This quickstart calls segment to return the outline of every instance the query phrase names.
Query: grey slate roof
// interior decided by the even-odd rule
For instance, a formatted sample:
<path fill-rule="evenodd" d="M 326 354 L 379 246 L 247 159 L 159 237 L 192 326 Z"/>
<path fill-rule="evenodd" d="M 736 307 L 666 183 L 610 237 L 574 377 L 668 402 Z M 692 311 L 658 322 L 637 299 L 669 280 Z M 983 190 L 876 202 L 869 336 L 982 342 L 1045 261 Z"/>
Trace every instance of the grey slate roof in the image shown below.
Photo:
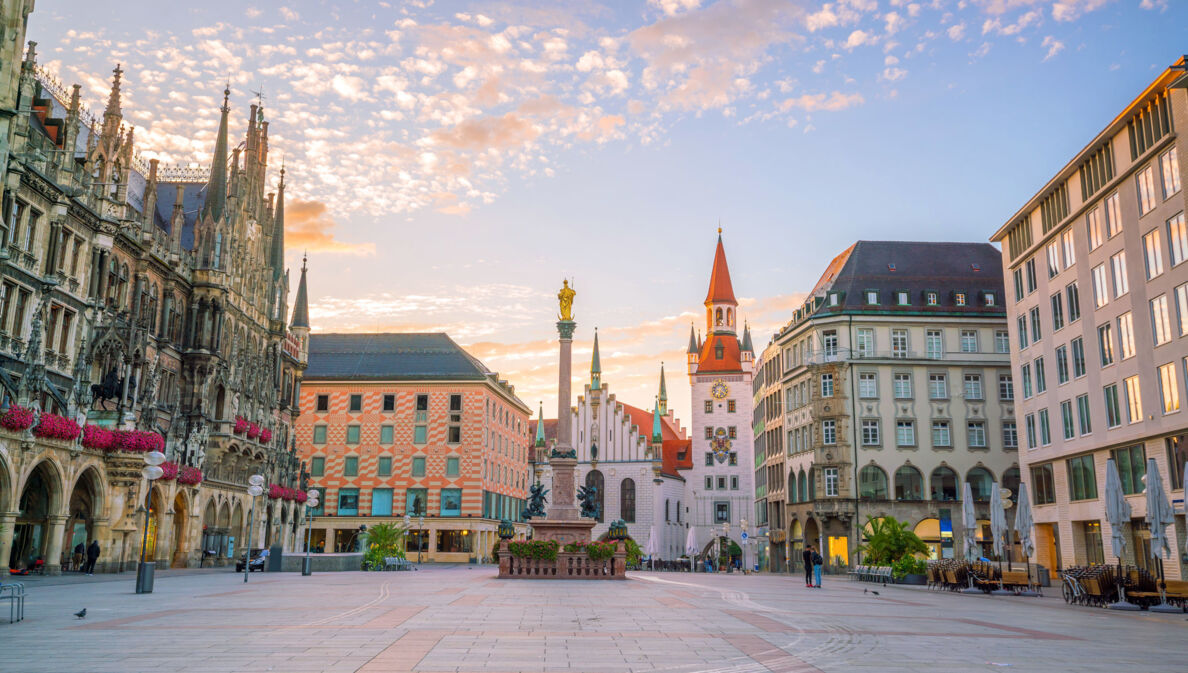
<path fill-rule="evenodd" d="M 480 381 L 486 379 L 490 372 L 483 364 L 469 354 L 444 333 L 373 333 L 369 334 L 312 334 L 309 339 L 309 364 L 304 376 L 305 380 L 321 379 L 326 380 L 443 380 Z"/>

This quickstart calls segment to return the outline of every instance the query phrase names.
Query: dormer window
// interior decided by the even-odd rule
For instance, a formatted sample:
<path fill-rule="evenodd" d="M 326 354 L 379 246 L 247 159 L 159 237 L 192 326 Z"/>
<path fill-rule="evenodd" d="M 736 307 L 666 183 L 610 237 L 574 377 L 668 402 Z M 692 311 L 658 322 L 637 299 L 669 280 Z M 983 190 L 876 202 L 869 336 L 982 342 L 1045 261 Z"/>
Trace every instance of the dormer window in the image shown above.
<path fill-rule="evenodd" d="M 955 293 L 955 304 L 958 306 L 966 306 L 966 296 L 964 292 Z"/>
<path fill-rule="evenodd" d="M 877 290 L 866 290 L 866 303 L 869 305 L 877 305 L 879 302 L 879 294 Z"/>
<path fill-rule="evenodd" d="M 990 292 L 985 293 L 985 305 L 991 307 L 996 306 L 996 299 L 994 293 Z"/>
<path fill-rule="evenodd" d="M 925 293 L 926 302 L 928 306 L 934 306 L 938 305 L 938 293 L 934 291 L 929 291 Z"/>
<path fill-rule="evenodd" d="M 907 291 L 900 290 L 902 291 L 897 291 L 897 300 L 898 304 L 902 306 L 910 304 L 910 293 Z"/>
<path fill-rule="evenodd" d="M 830 306 L 839 306 L 839 294 L 834 292 L 829 293 L 828 301 Z"/>
<path fill-rule="evenodd" d="M 724 347 L 720 341 L 716 345 L 714 350 L 716 359 L 720 360 L 724 359 Z"/>

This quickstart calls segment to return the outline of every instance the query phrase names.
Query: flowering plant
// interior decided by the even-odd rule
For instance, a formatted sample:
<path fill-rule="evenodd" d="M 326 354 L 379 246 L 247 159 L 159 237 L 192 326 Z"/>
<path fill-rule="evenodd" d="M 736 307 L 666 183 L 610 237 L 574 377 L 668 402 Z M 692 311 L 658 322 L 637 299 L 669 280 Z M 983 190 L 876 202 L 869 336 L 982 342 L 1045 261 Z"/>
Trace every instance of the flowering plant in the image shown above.
<path fill-rule="evenodd" d="M 299 490 L 282 486 L 278 484 L 270 484 L 267 496 L 271 499 L 280 499 L 290 501 L 303 502 L 307 499 L 307 495 L 303 492 Z"/>
<path fill-rule="evenodd" d="M 246 418 L 237 415 L 234 422 L 233 433 L 236 434 L 243 434 L 248 432 L 250 425 Z"/>
<path fill-rule="evenodd" d="M 34 421 L 34 415 L 32 410 L 24 407 L 13 406 L 2 416 L 0 416 L 0 426 L 8 430 L 16 432 L 22 431 L 32 426 Z"/>
<path fill-rule="evenodd" d="M 162 472 L 163 473 L 161 479 L 167 481 L 177 478 L 179 474 L 179 466 L 175 463 L 171 461 L 168 461 L 161 464 Z"/>
<path fill-rule="evenodd" d="M 115 434 L 113 431 L 94 425 L 87 424 L 83 429 L 81 442 L 84 447 L 90 449 L 107 451 L 112 450 L 115 439 Z"/>
<path fill-rule="evenodd" d="M 271 430 L 267 429 L 260 429 L 259 440 L 262 444 L 266 444 L 271 441 L 272 435 Z"/>
<path fill-rule="evenodd" d="M 585 552 L 588 558 L 592 560 L 605 560 L 611 558 L 614 554 L 617 547 L 617 543 L 613 541 L 605 542 L 595 542 L 583 543 L 577 542 L 564 545 L 564 551 L 568 553 L 580 553 Z"/>
<path fill-rule="evenodd" d="M 184 485 L 198 485 L 203 479 L 203 473 L 199 468 L 188 466 L 179 467 L 177 482 Z"/>
<path fill-rule="evenodd" d="M 247 439 L 256 439 L 260 434 L 260 427 L 255 423 L 250 423 L 247 432 Z"/>
<path fill-rule="evenodd" d="M 39 422 L 32 432 L 35 436 L 48 439 L 55 439 L 72 441 L 78 437 L 81 430 L 78 424 L 72 419 L 52 413 L 42 413 Z"/>
<path fill-rule="evenodd" d="M 125 431 L 114 431 L 115 439 L 111 446 L 108 450 L 118 449 L 124 451 L 140 453 L 158 451 L 164 448 L 164 440 L 162 436 L 154 432 L 148 431 L 129 430 Z"/>
<path fill-rule="evenodd" d="M 555 540 L 531 540 L 529 541 L 517 541 L 509 542 L 509 550 L 512 556 L 519 558 L 527 558 L 550 561 L 555 561 L 561 544 Z"/>

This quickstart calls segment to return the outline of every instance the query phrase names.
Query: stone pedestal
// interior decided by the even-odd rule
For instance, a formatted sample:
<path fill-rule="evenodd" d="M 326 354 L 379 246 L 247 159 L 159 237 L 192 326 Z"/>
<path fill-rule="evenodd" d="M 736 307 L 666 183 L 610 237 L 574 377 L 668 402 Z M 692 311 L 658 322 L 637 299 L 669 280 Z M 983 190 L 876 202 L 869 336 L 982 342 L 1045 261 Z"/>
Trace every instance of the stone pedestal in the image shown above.
<path fill-rule="evenodd" d="M 580 517 L 580 508 L 575 502 L 576 485 L 575 478 L 577 462 L 576 458 L 564 458 L 552 457 L 549 461 L 553 476 L 552 487 L 553 502 L 547 506 L 547 520 L 554 521 L 577 521 Z M 568 447 L 559 447 L 560 450 Z M 533 527 L 537 527 L 534 522 Z"/>

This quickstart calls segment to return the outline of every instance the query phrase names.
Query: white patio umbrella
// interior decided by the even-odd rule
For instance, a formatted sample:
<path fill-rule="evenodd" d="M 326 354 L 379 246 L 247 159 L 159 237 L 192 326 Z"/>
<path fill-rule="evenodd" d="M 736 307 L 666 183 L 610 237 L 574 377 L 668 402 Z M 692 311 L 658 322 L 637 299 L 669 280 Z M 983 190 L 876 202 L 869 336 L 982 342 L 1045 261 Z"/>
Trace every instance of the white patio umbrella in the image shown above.
<path fill-rule="evenodd" d="M 1013 593 L 1003 589 L 1001 578 L 1001 559 L 1005 550 L 1004 538 L 1007 532 L 1001 489 L 997 487 L 997 483 L 991 486 L 990 504 L 989 502 L 991 532 L 993 540 L 992 545 L 993 552 L 999 560 L 998 565 L 1000 576 L 999 589 L 994 594 L 1005 595 Z"/>
<path fill-rule="evenodd" d="M 962 508 L 963 548 L 966 561 L 971 563 L 979 557 L 979 546 L 976 539 L 978 527 L 971 486 L 968 481 L 964 484 Z M 973 574 L 971 569 L 968 576 L 969 586 L 962 591 L 965 593 L 977 593 L 981 591 L 973 587 Z"/>
<path fill-rule="evenodd" d="M 690 560 L 690 571 L 695 573 L 696 567 L 696 557 L 699 550 L 696 543 L 695 527 L 689 526 L 685 544 L 685 551 Z"/>
<path fill-rule="evenodd" d="M 1122 560 L 1126 545 L 1124 527 L 1131 519 L 1131 507 L 1125 498 L 1115 460 L 1107 458 L 1105 486 L 1105 502 L 1106 518 L 1111 528 L 1111 549 L 1118 561 L 1118 587 L 1119 600 L 1109 605 L 1108 609 L 1133 611 L 1140 610 L 1139 606 L 1127 602 L 1124 597 Z"/>
<path fill-rule="evenodd" d="M 1018 535 L 1027 573 L 1027 589 L 1019 594 L 1025 596 L 1035 596 L 1039 594 L 1031 590 L 1030 577 L 1030 558 L 1035 552 L 1033 533 L 1034 522 L 1031 510 L 1031 505 L 1027 490 L 1026 483 L 1020 483 L 1016 502 L 1014 527 Z"/>
<path fill-rule="evenodd" d="M 1147 471 L 1145 476 L 1146 486 L 1147 521 L 1150 532 L 1150 545 L 1152 558 L 1158 562 L 1161 603 L 1148 609 L 1157 612 L 1183 612 L 1180 608 L 1166 604 L 1165 595 L 1166 582 L 1164 577 L 1163 558 L 1171 554 L 1171 547 L 1165 529 L 1174 523 L 1174 514 L 1163 485 L 1157 464 L 1154 458 L 1148 458 Z"/>
<path fill-rule="evenodd" d="M 645 555 L 649 557 L 649 562 L 654 570 L 654 556 L 658 553 L 657 549 L 656 532 L 654 525 L 650 530 L 648 539 L 645 547 L 643 551 Z"/>

